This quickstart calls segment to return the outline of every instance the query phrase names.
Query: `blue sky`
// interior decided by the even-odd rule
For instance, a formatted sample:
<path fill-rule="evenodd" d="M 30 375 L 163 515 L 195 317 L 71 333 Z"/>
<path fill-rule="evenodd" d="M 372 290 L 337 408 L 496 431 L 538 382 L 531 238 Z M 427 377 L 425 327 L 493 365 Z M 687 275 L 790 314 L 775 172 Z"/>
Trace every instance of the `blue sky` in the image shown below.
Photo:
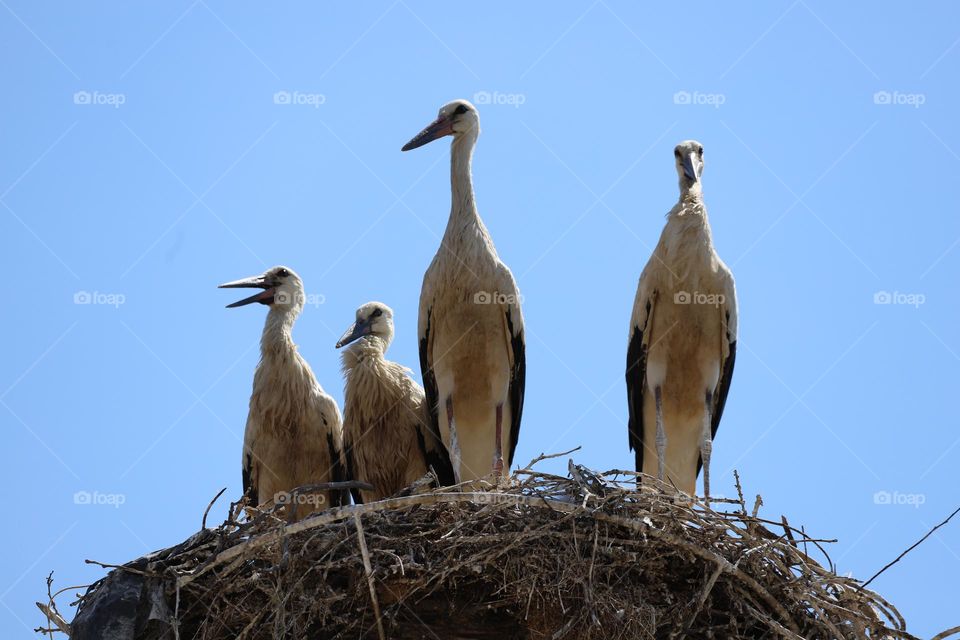
<path fill-rule="evenodd" d="M 960 166 L 959 125 L 960 5 L 944 2 L 858 4 L 803 0 L 730 4 L 689 2 L 658 8 L 614 0 L 579 3 L 345 3 L 112 2 L 59 4 L 0 0 L 1 80 L 6 98 L 0 102 L 0 255 L 7 291 L 2 327 L 9 337 L 0 367 L 0 423 L 8 445 L 0 474 L 10 522 L 1 528 L 0 625 L 6 637 L 33 637 L 45 573 L 54 569 L 57 586 L 88 583 L 103 574 L 83 559 L 118 563 L 179 541 L 198 529 L 206 503 L 222 487 L 239 497 L 241 440 L 264 308 L 223 309 L 235 296 L 215 286 L 281 263 L 298 270 L 312 296 L 294 335 L 325 389 L 342 399 L 336 340 L 365 300 L 382 299 L 397 312 L 393 359 L 416 368 L 416 313 L 422 274 L 434 254 L 449 211 L 448 144 L 440 143 L 403 155 L 398 149 L 449 100 L 462 96 L 478 103 L 483 128 L 473 165 L 479 210 L 523 292 L 527 334 L 527 398 L 516 462 L 582 445 L 577 461 L 598 469 L 629 468 L 623 376 L 628 323 L 636 282 L 677 194 L 671 148 L 683 138 L 697 138 L 706 148 L 704 188 L 718 250 L 737 277 L 740 308 L 739 354 L 731 392 L 714 451 L 714 492 L 732 494 L 732 469 L 738 468 L 748 494 L 763 494 L 765 512 L 837 541 L 831 553 L 840 570 L 865 579 L 959 505 L 955 466 L 960 450 L 957 412 L 960 218 L 952 187 Z M 957 623 L 960 523 L 950 523 L 873 584 L 905 614 L 912 632 L 926 636 Z M 543 466 L 562 473 L 565 460 Z"/>

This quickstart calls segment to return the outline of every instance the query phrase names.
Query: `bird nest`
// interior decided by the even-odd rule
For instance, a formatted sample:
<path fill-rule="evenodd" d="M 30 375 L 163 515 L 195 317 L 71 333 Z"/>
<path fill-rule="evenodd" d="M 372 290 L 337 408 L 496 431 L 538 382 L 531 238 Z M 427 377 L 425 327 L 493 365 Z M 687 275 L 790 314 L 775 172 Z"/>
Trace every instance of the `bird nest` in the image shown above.
<path fill-rule="evenodd" d="M 292 524 L 268 512 L 245 518 L 229 517 L 220 527 L 203 529 L 185 542 L 117 568 L 81 596 L 76 620 L 70 626 L 57 615 L 53 599 L 43 607 L 59 629 L 75 638 L 225 638 L 601 638 L 605 639 L 702 638 L 913 638 L 896 608 L 875 593 L 862 588 L 858 580 L 837 575 L 820 539 L 813 538 L 786 522 L 759 517 L 760 497 L 749 510 L 737 480 L 738 499 L 693 503 L 645 476 L 642 490 L 637 490 L 635 473 L 619 471 L 596 474 L 570 462 L 567 478 L 523 469 L 505 485 L 490 491 L 430 490 L 363 505 L 336 508 Z M 109 635 L 119 625 L 130 631 L 127 635 Z"/>

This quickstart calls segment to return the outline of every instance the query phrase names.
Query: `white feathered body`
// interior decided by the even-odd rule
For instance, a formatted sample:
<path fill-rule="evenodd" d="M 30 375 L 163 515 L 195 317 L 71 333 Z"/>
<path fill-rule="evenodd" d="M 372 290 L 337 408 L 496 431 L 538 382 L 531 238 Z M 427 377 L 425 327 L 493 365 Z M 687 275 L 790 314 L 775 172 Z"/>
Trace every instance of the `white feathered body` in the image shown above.
<path fill-rule="evenodd" d="M 358 341 L 342 353 L 342 366 L 345 379 L 344 424 L 344 448 L 351 478 L 371 483 L 374 491 L 363 490 L 362 497 L 365 503 L 394 495 L 425 475 L 428 468 L 418 441 L 431 439 L 424 423 L 424 391 L 413 379 L 409 369 L 384 358 L 385 344 L 377 337 L 368 337 Z"/>
<path fill-rule="evenodd" d="M 514 407 L 510 395 L 516 361 L 515 344 L 523 340 L 523 319 L 520 306 L 520 293 L 510 270 L 499 258 L 491 238 L 476 210 L 470 172 L 469 140 L 456 140 L 451 148 L 452 210 L 440 247 L 424 276 L 419 313 L 419 337 L 429 334 L 427 358 L 435 376 L 438 393 L 437 411 L 440 435 L 446 448 L 451 449 L 451 433 L 444 400 L 452 396 L 455 431 L 461 454 L 459 476 L 460 481 L 471 481 L 489 476 L 495 455 L 496 407 L 502 405 L 502 438 L 503 474 L 509 475 L 512 424 Z M 516 381 L 522 398 L 522 382 Z"/>
<path fill-rule="evenodd" d="M 342 420 L 337 404 L 318 383 L 309 365 L 297 351 L 282 317 L 269 317 L 261 345 L 261 359 L 256 369 L 244 439 L 243 464 L 245 478 L 255 491 L 259 505 L 271 505 L 278 494 L 300 486 L 334 481 L 343 468 L 342 449 Z M 305 498 L 297 507 L 298 518 L 340 503 L 340 497 L 336 492 L 324 491 L 315 498 Z"/>
<path fill-rule="evenodd" d="M 737 303 L 733 275 L 715 251 L 705 206 L 699 199 L 689 198 L 680 202 L 670 211 L 659 241 L 640 278 L 630 327 L 644 327 L 647 322 L 647 303 L 651 302 L 650 334 L 647 339 L 646 390 L 643 406 L 644 441 L 643 472 L 655 476 L 659 473 L 655 448 L 656 428 L 654 388 L 661 385 L 663 421 L 667 437 L 664 476 L 690 495 L 695 493 L 700 441 L 703 432 L 706 391 L 717 389 L 722 366 L 729 353 L 729 336 L 736 340 Z"/>

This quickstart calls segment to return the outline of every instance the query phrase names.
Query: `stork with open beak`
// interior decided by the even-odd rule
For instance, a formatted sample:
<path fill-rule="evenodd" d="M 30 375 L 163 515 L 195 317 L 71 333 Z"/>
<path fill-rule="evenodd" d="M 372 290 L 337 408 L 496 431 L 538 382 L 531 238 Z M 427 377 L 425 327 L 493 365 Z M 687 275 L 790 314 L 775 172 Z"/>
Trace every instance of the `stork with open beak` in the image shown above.
<path fill-rule="evenodd" d="M 440 247 L 424 276 L 419 313 L 420 362 L 426 396 L 428 421 L 449 451 L 457 482 L 480 480 L 492 474 L 497 481 L 508 475 L 519 436 L 525 384 L 525 346 L 520 294 L 510 269 L 499 259 L 492 240 L 477 211 L 472 181 L 471 160 L 480 129 L 477 109 L 466 100 L 456 100 L 441 107 L 438 117 L 402 148 L 404 152 L 451 135 L 451 170 L 452 206 Z"/>
<path fill-rule="evenodd" d="M 268 306 L 269 310 L 261 339 L 261 358 L 255 372 L 242 453 L 242 479 L 244 492 L 254 505 L 267 507 L 291 501 L 290 491 L 300 486 L 342 481 L 345 475 L 342 453 L 342 420 L 337 404 L 321 387 L 308 364 L 298 352 L 292 337 L 292 328 L 304 305 L 304 291 L 301 278 L 289 268 L 277 265 L 258 276 L 221 284 L 220 288 L 259 288 L 257 293 L 226 306 L 232 308 L 257 303 Z M 293 506 L 298 518 L 328 507 L 344 505 L 346 496 L 341 491 L 320 491 L 297 496 Z"/>
<path fill-rule="evenodd" d="M 337 349 L 345 347 L 341 355 L 345 384 L 344 417 L 344 448 L 348 474 L 351 479 L 372 483 L 374 490 L 353 490 L 354 502 L 358 504 L 395 495 L 421 478 L 432 468 L 442 485 L 452 485 L 455 481 L 447 452 L 437 435 L 427 427 L 423 389 L 413 380 L 409 369 L 386 359 L 385 354 L 394 336 L 393 310 L 381 302 L 368 302 L 357 309 L 354 322 L 336 344 Z"/>
<path fill-rule="evenodd" d="M 659 242 L 640 277 L 631 320 L 626 369 L 629 415 L 629 445 L 635 453 L 636 470 L 669 482 L 690 495 L 695 495 L 697 474 L 704 468 L 704 494 L 709 502 L 710 488 L 709 468 L 713 441 L 725 406 L 735 362 L 738 320 L 734 276 L 715 251 L 702 193 L 703 145 L 690 139 L 679 144 L 674 153 L 680 188 L 680 201 L 669 211 Z"/>

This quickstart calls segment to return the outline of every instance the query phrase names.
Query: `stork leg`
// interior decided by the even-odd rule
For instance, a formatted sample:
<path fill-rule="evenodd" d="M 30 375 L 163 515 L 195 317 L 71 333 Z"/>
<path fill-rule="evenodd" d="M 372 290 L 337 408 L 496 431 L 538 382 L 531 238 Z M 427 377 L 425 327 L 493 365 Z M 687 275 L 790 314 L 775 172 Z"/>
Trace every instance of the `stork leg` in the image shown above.
<path fill-rule="evenodd" d="M 450 456 L 456 484 L 460 484 L 461 480 L 461 452 L 454 422 L 454 416 L 452 395 L 446 399 L 446 409 L 450 439 Z"/>
<path fill-rule="evenodd" d="M 502 478 L 504 464 L 502 452 L 502 420 L 503 408 L 502 404 L 497 404 L 496 410 L 495 451 L 493 461 L 493 472 L 496 474 L 498 481 Z"/>
<path fill-rule="evenodd" d="M 705 395 L 705 400 L 703 426 L 702 435 L 700 445 L 700 455 L 703 467 L 704 489 L 704 496 L 706 505 L 709 506 L 710 502 L 710 460 L 712 452 L 712 433 L 711 429 L 712 421 L 712 391 L 708 390 Z"/>
<path fill-rule="evenodd" d="M 658 458 L 658 480 L 664 481 L 665 453 L 667 441 L 663 423 L 662 410 L 662 395 L 661 388 L 658 384 L 654 390 L 656 419 L 656 446 Z"/>

